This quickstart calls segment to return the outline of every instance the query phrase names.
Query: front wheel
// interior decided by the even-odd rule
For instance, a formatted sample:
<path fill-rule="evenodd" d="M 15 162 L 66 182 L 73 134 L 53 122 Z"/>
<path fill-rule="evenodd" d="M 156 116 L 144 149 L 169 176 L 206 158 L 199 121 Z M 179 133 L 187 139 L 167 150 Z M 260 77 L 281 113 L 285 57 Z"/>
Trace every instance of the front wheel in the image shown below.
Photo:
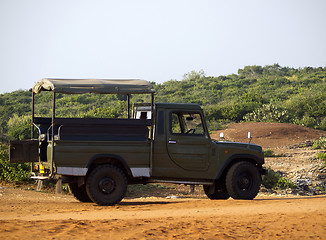
<path fill-rule="evenodd" d="M 250 200 L 256 197 L 259 191 L 261 183 L 261 178 L 258 170 L 254 164 L 244 161 L 242 161 L 235 164 L 231 167 L 227 173 L 226 180 L 226 187 L 228 192 L 232 198 L 237 199 L 246 199 Z"/>
<path fill-rule="evenodd" d="M 90 174 L 87 179 L 86 184 L 86 190 L 91 200 L 99 205 L 107 206 L 110 205 L 114 205 L 120 202 L 124 197 L 127 190 L 127 180 L 126 176 L 123 171 L 119 168 L 112 165 L 107 164 L 105 165 L 100 165 L 95 168 Z"/>

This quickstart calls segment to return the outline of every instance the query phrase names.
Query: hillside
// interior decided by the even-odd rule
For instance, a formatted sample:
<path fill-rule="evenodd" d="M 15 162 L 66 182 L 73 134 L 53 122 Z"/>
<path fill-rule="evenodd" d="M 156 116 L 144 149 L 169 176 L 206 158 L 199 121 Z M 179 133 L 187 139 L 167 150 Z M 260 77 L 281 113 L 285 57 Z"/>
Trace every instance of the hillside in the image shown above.
<path fill-rule="evenodd" d="M 292 148 L 293 153 L 289 153 L 289 147 L 310 140 L 314 140 L 325 133 L 319 130 L 326 130 L 326 67 L 313 68 L 309 67 L 295 69 L 274 64 L 265 66 L 248 66 L 238 70 L 238 74 L 217 77 L 207 76 L 203 71 L 186 73 L 181 81 L 171 80 L 161 84 L 153 84 L 156 91 L 156 102 L 168 102 L 199 103 L 203 108 L 208 124 L 210 132 L 222 129 L 229 123 L 228 129 L 223 130 L 227 139 L 234 141 L 247 142 L 247 131 L 252 132 L 252 142 L 263 146 L 264 150 L 271 148 L 278 155 L 283 156 L 267 161 L 269 167 L 280 170 L 284 174 L 288 174 L 289 170 L 293 170 L 288 167 L 283 170 L 282 166 L 291 166 L 291 162 L 303 161 L 308 170 L 305 174 L 311 173 L 307 164 L 316 156 L 317 152 L 310 149 Z M 119 95 L 104 95 L 98 94 L 70 95 L 56 94 L 56 109 L 57 117 L 78 117 L 82 118 L 103 117 L 109 118 L 126 117 L 126 97 Z M 6 141 L 10 139 L 26 139 L 30 137 L 31 95 L 28 91 L 21 90 L 0 95 L 0 132 L 1 140 Z M 37 116 L 51 117 L 51 93 L 41 93 L 34 98 L 36 103 L 35 110 Z M 132 96 L 131 102 L 148 102 L 147 96 L 139 95 Z M 289 163 L 280 166 L 272 164 L 279 160 Z M 5 162 L 7 158 L 5 151 L 1 151 Z M 218 134 L 213 134 L 214 138 L 219 139 Z M 1 148 L 6 149 L 4 144 Z"/>
<path fill-rule="evenodd" d="M 155 98 L 157 102 L 192 103 L 199 103 L 203 108 L 211 131 L 222 129 L 225 123 L 245 121 L 290 123 L 326 131 L 326 67 L 320 67 L 316 68 L 308 67 L 298 69 L 280 66 L 275 64 L 264 66 L 246 66 L 237 73 L 226 76 L 207 76 L 203 71 L 186 73 L 181 81 L 171 80 L 161 84 L 153 83 L 156 93 Z M 90 94 L 78 95 L 67 95 L 57 94 L 56 112 L 59 117 L 105 117 L 110 118 L 125 117 L 126 97 L 119 95 L 94 95 Z M 22 89 L 11 93 L 0 94 L 0 134 L 2 138 L 19 139 L 28 138 L 30 134 L 31 98 L 31 93 Z M 38 116 L 51 116 L 51 94 L 43 93 L 36 96 L 35 101 L 36 105 L 35 109 Z M 133 95 L 131 102 L 149 102 L 148 97 L 141 95 Z"/>

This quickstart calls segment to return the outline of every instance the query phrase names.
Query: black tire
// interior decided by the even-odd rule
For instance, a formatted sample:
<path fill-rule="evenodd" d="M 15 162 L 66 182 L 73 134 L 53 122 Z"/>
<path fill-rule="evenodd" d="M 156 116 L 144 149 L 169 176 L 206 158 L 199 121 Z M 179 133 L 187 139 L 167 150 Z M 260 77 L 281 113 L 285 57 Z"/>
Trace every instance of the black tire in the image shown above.
<path fill-rule="evenodd" d="M 206 195 L 209 199 L 213 200 L 224 199 L 228 199 L 230 196 L 225 187 L 226 186 L 222 187 L 217 185 L 215 185 L 214 193 L 210 192 L 210 187 L 212 186 L 203 185 L 203 188 Z"/>
<path fill-rule="evenodd" d="M 261 183 L 261 178 L 258 170 L 254 164 L 244 161 L 240 161 L 242 162 L 235 163 L 229 170 L 226 177 L 226 187 L 229 194 L 233 199 L 245 199 L 250 200 L 255 198 L 259 191 Z"/>
<path fill-rule="evenodd" d="M 89 197 L 86 191 L 86 187 L 85 184 L 84 184 L 79 187 L 77 183 L 70 183 L 68 184 L 71 192 L 77 200 L 81 201 L 82 202 L 92 202 L 92 201 Z"/>
<path fill-rule="evenodd" d="M 108 206 L 108 205 L 112 206 L 120 202 L 124 197 L 127 190 L 127 179 L 123 171 L 119 168 L 115 166 L 106 164 L 107 165 L 101 165 L 92 170 L 86 181 L 86 190 L 91 200 L 99 205 Z"/>

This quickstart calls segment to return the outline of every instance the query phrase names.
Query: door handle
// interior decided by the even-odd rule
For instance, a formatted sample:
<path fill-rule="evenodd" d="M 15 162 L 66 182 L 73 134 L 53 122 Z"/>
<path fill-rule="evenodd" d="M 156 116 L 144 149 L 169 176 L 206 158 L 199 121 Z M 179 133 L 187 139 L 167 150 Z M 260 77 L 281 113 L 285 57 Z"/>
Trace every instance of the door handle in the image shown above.
<path fill-rule="evenodd" d="M 169 139 L 169 144 L 176 144 L 177 142 L 178 141 L 170 140 Z"/>

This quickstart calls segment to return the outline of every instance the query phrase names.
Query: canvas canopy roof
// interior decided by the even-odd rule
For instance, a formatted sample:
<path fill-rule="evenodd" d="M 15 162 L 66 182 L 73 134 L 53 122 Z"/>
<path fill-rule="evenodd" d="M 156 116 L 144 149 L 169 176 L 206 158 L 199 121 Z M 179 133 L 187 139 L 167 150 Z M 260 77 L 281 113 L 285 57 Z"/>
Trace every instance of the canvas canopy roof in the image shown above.
<path fill-rule="evenodd" d="M 147 81 L 143 80 L 125 79 L 121 80 L 113 79 L 48 79 L 42 79 L 35 84 L 31 90 L 35 93 L 39 93 L 42 91 L 53 91 L 56 93 L 76 94 L 89 93 L 124 94 L 137 94 L 154 93 L 155 91 L 152 85 Z"/>

